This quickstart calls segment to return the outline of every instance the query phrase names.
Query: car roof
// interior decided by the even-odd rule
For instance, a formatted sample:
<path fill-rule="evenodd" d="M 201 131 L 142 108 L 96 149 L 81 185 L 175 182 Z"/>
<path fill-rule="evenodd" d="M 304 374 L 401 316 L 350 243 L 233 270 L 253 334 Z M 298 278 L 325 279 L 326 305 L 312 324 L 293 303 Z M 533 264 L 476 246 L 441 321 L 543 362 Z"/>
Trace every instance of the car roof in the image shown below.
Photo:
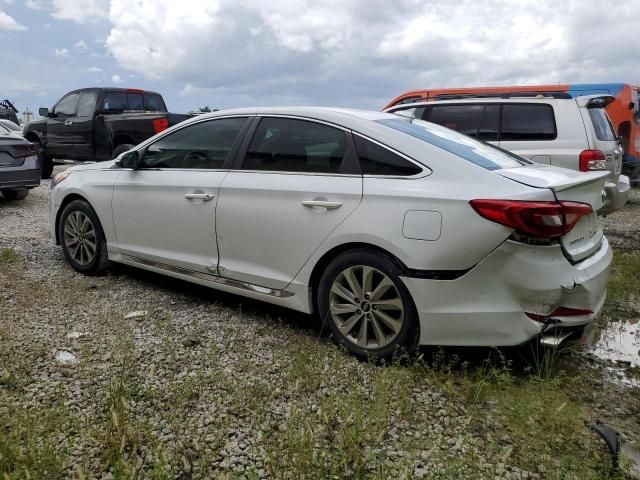
<path fill-rule="evenodd" d="M 534 97 L 514 97 L 510 98 L 496 97 L 472 97 L 468 98 L 448 99 L 436 99 L 410 103 L 400 104 L 390 107 L 384 111 L 395 110 L 399 110 L 411 108 L 419 108 L 434 104 L 464 104 L 487 103 L 549 103 L 573 101 L 581 97 L 571 98 Z M 598 97 L 603 95 L 594 95 Z"/>

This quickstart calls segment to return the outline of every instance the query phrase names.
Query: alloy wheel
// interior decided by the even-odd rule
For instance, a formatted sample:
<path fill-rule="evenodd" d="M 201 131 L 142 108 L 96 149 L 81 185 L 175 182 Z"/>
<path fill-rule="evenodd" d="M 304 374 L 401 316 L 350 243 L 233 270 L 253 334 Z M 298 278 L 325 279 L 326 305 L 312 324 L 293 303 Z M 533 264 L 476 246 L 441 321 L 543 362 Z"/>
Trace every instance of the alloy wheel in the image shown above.
<path fill-rule="evenodd" d="M 335 279 L 331 287 L 329 298 L 329 311 L 335 324 L 344 337 L 359 347 L 370 349 L 376 349 L 385 347 L 395 339 L 401 331 L 404 321 L 404 304 L 400 293 L 391 279 L 381 271 L 367 265 L 351 266 L 342 271 Z"/>
<path fill-rule="evenodd" d="M 71 212 L 66 219 L 64 227 L 64 244 L 67 251 L 72 258 L 80 265 L 85 266 L 89 264 L 94 260 L 97 249 L 97 244 L 95 227 L 89 218 L 85 213 L 76 210 Z"/>

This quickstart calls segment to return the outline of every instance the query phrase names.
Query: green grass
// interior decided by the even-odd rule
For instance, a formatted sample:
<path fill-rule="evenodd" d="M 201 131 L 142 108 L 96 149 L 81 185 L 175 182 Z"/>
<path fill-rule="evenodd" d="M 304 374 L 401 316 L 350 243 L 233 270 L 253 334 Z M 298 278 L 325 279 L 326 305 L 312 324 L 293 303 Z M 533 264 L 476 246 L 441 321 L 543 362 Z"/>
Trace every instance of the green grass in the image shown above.
<path fill-rule="evenodd" d="M 617 307 L 625 307 L 626 302 L 635 301 L 636 309 L 640 299 L 640 252 L 631 250 L 622 250 L 614 252 L 614 262 L 607 292 L 607 307 L 606 309 L 609 313 Z"/>
<path fill-rule="evenodd" d="M 0 265 L 9 265 L 18 263 L 21 257 L 13 248 L 0 248 Z"/>

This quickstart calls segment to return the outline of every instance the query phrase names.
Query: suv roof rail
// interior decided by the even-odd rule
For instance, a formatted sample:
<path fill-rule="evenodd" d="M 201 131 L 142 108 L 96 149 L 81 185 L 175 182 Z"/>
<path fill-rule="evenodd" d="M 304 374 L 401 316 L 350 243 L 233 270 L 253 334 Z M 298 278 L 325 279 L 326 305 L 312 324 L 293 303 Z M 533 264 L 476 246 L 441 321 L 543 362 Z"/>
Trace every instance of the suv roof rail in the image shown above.
<path fill-rule="evenodd" d="M 569 93 L 563 92 L 533 91 L 524 91 L 520 92 L 485 93 L 473 93 L 465 94 L 467 93 L 453 94 L 439 94 L 433 97 L 434 100 L 453 99 L 482 98 L 518 98 L 522 97 L 569 99 L 573 98 Z"/>
<path fill-rule="evenodd" d="M 0 101 L 0 109 L 4 109 L 14 111 L 12 112 L 18 113 L 18 109 L 7 99 L 5 99 Z"/>

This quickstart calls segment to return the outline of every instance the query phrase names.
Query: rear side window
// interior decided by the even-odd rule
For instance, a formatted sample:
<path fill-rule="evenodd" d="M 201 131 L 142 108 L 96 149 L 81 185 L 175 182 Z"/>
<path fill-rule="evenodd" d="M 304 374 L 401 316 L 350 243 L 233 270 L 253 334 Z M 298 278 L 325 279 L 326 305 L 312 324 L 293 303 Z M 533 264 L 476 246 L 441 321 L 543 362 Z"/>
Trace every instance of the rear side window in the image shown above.
<path fill-rule="evenodd" d="M 102 109 L 105 110 L 128 110 L 128 103 L 127 94 L 124 92 L 111 91 L 113 92 L 107 92 L 104 97 Z"/>
<path fill-rule="evenodd" d="M 347 149 L 346 136 L 344 131 L 325 125 L 302 120 L 283 118 L 263 118 L 260 123 L 250 144 L 243 162 L 242 169 L 249 170 L 327 173 L 339 173 Z"/>
<path fill-rule="evenodd" d="M 553 109 L 551 105 L 539 104 L 503 104 L 501 130 L 501 135 L 500 139 L 505 141 L 518 140 L 522 141 L 533 140 L 553 140 L 557 136 Z"/>
<path fill-rule="evenodd" d="M 603 108 L 589 108 L 588 110 L 594 129 L 597 139 L 603 141 L 616 141 L 614 130 L 606 113 Z"/>
<path fill-rule="evenodd" d="M 246 118 L 227 118 L 208 121 L 190 125 L 165 136 L 149 146 L 144 155 L 141 168 L 168 168 L 191 169 L 222 169 L 236 139 L 246 121 Z"/>
<path fill-rule="evenodd" d="M 463 105 L 436 105 L 431 107 L 430 111 L 424 119 L 452 129 L 467 135 L 487 141 L 494 141 L 498 140 L 499 105 L 480 105 L 467 104 Z"/>
<path fill-rule="evenodd" d="M 368 175 L 403 176 L 411 176 L 421 173 L 422 169 L 416 165 L 397 155 L 387 149 L 376 144 L 357 135 L 354 135 L 354 140 L 362 171 L 363 174 Z"/>

